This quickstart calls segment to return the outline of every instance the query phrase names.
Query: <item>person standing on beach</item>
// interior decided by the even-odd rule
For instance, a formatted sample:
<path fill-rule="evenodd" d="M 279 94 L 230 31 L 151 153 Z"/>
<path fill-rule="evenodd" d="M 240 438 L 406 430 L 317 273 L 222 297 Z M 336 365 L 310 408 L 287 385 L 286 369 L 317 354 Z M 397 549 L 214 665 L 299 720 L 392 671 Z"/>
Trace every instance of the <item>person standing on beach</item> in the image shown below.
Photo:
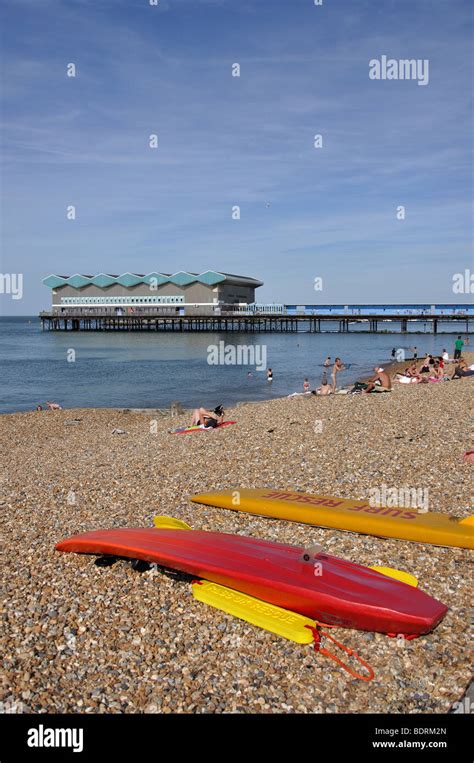
<path fill-rule="evenodd" d="M 413 353 L 413 359 L 416 360 L 417 360 L 418 355 L 417 351 L 417 347 L 415 345 L 412 349 Z"/>
<path fill-rule="evenodd" d="M 305 378 L 304 381 L 303 386 L 304 392 L 309 392 L 310 390 L 310 384 L 308 378 Z"/>
<path fill-rule="evenodd" d="M 340 358 L 337 357 L 335 360 L 332 371 L 332 392 L 335 393 L 336 391 L 337 375 L 340 371 L 344 370 L 344 365 Z"/>
<path fill-rule="evenodd" d="M 457 339 L 455 342 L 454 359 L 458 359 L 460 358 L 462 354 L 462 350 L 464 345 L 464 341 L 462 339 L 460 335 L 458 335 Z"/>

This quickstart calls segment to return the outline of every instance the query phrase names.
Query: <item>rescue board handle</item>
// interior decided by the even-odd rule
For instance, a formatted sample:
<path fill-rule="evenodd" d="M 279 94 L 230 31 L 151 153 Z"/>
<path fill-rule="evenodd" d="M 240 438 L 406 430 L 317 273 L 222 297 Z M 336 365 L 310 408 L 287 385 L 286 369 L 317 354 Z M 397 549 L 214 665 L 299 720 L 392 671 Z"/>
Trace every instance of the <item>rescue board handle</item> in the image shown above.
<path fill-rule="evenodd" d="M 375 677 L 374 669 L 353 650 L 335 639 L 332 635 L 319 629 L 317 625 L 314 627 L 307 625 L 305 626 L 312 631 L 314 639 L 314 650 L 330 658 L 338 664 L 351 675 L 356 678 L 364 681 L 369 682 Z M 321 637 L 324 636 L 332 641 L 335 645 L 354 658 L 368 671 L 368 675 L 363 675 L 354 671 L 350 666 L 345 663 L 337 656 L 321 645 Z"/>

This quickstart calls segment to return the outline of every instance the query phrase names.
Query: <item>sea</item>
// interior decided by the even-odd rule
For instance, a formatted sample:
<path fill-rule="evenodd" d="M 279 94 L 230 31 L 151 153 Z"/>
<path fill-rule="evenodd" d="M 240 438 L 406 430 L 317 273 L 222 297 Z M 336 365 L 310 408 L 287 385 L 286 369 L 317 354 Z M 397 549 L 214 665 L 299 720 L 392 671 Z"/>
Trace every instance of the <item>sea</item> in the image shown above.
<path fill-rule="evenodd" d="M 34 410 L 39 405 L 45 406 L 47 400 L 56 402 L 65 408 L 125 407 L 130 408 L 166 408 L 174 401 L 180 401 L 184 407 L 232 406 L 239 402 L 271 399 L 302 391 L 306 377 L 312 389 L 319 385 L 325 371 L 323 364 L 326 356 L 341 357 L 347 369 L 338 375 L 338 386 L 344 386 L 368 375 L 374 366 L 389 363 L 392 349 L 403 350 L 410 358 L 413 346 L 417 346 L 419 359 L 427 353 L 440 354 L 446 348 L 452 357 L 456 335 L 452 333 L 452 326 L 439 324 L 440 333 L 374 334 L 355 329 L 349 333 L 338 333 L 336 324 L 328 323 L 326 333 L 263 333 L 257 334 L 210 332 L 176 333 L 146 332 L 87 332 L 43 331 L 37 316 L 0 317 L 0 413 Z M 267 367 L 273 370 L 273 382 L 267 382 Z"/>

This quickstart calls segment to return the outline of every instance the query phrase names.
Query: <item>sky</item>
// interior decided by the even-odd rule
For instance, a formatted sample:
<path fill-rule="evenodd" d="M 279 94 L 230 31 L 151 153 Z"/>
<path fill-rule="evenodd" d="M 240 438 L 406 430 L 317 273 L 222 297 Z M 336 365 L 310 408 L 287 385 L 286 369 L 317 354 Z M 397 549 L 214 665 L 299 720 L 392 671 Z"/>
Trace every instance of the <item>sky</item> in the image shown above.
<path fill-rule="evenodd" d="M 48 274 L 203 271 L 210 269 L 256 277 L 265 283 L 257 292 L 257 301 L 307 304 L 445 302 L 470 302 L 473 294 L 453 294 L 453 275 L 474 268 L 472 253 L 472 132 L 472 4 L 470 0 L 326 0 L 319 6 L 312 0 L 159 0 L 156 6 L 148 0 L 3 0 L 1 245 L 0 273 L 23 274 L 23 298 L 0 293 L 1 314 L 31 315 L 49 306 L 50 292 L 40 281 Z M 411 80 L 369 78 L 369 61 L 382 58 L 429 60 L 429 84 Z M 152 134 L 159 136 L 157 149 L 148 145 Z M 75 220 L 66 218 L 69 205 L 75 206 Z M 240 77 L 232 76 L 233 64 L 240 64 Z M 322 148 L 314 147 L 315 135 L 322 135 Z M 70 63 L 74 64 L 76 77 L 66 76 Z M 315 291 L 315 278 L 322 278 L 322 289 Z"/>

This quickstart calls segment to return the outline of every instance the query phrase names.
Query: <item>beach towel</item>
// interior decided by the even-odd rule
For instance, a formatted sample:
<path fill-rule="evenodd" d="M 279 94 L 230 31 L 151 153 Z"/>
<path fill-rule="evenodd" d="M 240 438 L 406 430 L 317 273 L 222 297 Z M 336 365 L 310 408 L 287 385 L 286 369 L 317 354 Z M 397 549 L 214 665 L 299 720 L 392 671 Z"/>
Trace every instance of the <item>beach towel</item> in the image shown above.
<path fill-rule="evenodd" d="M 199 431 L 209 431 L 230 425 L 236 424 L 236 421 L 227 421 L 217 425 L 217 427 L 204 427 L 201 425 L 196 425 L 185 427 L 179 427 L 173 430 L 168 430 L 172 434 L 182 434 L 191 433 Z"/>

